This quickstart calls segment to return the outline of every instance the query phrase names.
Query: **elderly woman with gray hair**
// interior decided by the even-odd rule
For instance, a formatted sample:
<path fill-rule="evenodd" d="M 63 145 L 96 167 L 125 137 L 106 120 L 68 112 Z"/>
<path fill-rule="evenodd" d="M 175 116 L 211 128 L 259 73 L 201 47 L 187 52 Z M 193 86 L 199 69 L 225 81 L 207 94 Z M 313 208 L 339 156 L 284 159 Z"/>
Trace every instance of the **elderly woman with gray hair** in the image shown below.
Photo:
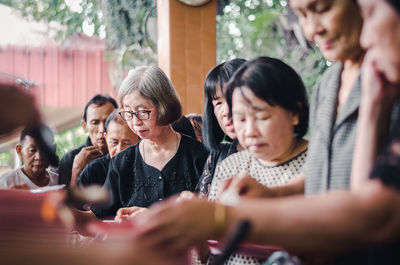
<path fill-rule="evenodd" d="M 104 186 L 109 189 L 112 195 L 112 202 L 104 207 L 93 207 L 92 211 L 100 218 L 105 218 L 115 216 L 118 210 L 119 218 L 129 215 L 148 207 L 153 203 L 185 190 L 193 191 L 201 174 L 208 154 L 203 145 L 190 137 L 178 133 L 172 129 L 171 124 L 181 117 L 182 109 L 176 90 L 164 72 L 159 67 L 152 66 L 148 67 L 140 67 L 131 71 L 123 82 L 119 90 L 119 100 L 122 107 L 120 115 L 127 122 L 130 129 L 142 139 L 139 143 L 122 151 L 111 160 L 110 167 Z"/>

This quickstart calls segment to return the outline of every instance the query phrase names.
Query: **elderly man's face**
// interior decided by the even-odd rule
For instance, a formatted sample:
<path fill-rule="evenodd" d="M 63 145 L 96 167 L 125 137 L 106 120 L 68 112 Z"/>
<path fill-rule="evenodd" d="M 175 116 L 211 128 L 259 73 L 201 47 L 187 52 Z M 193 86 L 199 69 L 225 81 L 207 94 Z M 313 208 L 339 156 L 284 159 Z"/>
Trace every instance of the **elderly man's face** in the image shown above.
<path fill-rule="evenodd" d="M 107 118 L 114 109 L 114 107 L 109 101 L 101 106 L 93 104 L 88 107 L 87 112 L 87 122 L 82 121 L 82 125 L 89 134 L 89 136 L 93 145 L 98 148 L 104 153 L 107 153 L 107 146 L 104 134 L 105 132 L 105 122 Z"/>
<path fill-rule="evenodd" d="M 38 145 L 35 139 L 29 135 L 24 138 L 22 143 L 17 145 L 16 149 L 19 156 L 23 162 L 23 168 L 25 173 L 31 178 L 43 177 L 46 171 L 46 169 L 49 165 L 49 161 L 47 157 L 42 150 L 40 150 Z"/>
<path fill-rule="evenodd" d="M 112 159 L 116 154 L 134 144 L 138 142 L 138 137 L 128 126 L 124 120 L 122 124 L 114 121 L 111 121 L 108 126 L 106 136 L 106 138 L 109 154 Z"/>

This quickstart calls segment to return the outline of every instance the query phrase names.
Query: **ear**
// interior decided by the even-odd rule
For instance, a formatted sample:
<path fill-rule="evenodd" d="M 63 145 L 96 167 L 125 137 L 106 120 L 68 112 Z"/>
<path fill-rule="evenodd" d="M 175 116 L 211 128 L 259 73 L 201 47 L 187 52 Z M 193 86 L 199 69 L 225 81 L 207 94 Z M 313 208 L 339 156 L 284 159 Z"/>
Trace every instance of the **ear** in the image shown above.
<path fill-rule="evenodd" d="M 293 113 L 292 116 L 292 122 L 293 126 L 295 126 L 299 125 L 299 114 L 297 113 Z"/>
<path fill-rule="evenodd" d="M 81 125 L 83 128 L 86 133 L 87 131 L 87 125 L 85 121 L 83 120 L 81 120 Z"/>
<path fill-rule="evenodd" d="M 21 144 L 17 144 L 15 148 L 17 153 L 21 160 L 22 160 L 22 145 Z"/>

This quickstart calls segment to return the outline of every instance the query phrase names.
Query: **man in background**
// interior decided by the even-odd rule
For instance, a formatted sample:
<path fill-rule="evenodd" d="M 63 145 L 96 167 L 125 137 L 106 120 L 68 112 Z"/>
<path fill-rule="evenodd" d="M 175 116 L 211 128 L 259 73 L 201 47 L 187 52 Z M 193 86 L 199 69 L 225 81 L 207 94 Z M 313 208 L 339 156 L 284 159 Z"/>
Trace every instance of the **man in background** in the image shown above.
<path fill-rule="evenodd" d="M 20 167 L 7 172 L 0 177 L 0 188 L 5 189 L 35 189 L 47 186 L 57 185 L 58 181 L 58 175 L 48 169 L 50 163 L 49 160 L 48 154 L 39 143 L 37 139 L 34 137 L 36 133 L 35 129 L 29 128 L 25 128 L 21 133 L 20 138 L 20 142 L 16 147 L 16 152 L 22 161 L 23 165 Z M 50 142 L 54 143 L 54 137 L 53 133 L 49 127 L 42 125 L 41 129 L 45 130 L 45 134 Z M 55 153 L 55 145 L 51 147 Z"/>
<path fill-rule="evenodd" d="M 59 173 L 59 184 L 71 185 L 75 185 L 77 178 L 87 164 L 97 158 L 106 155 L 108 152 L 106 141 L 104 136 L 105 130 L 105 122 L 107 118 L 114 109 L 118 107 L 116 101 L 111 97 L 98 94 L 93 97 L 85 106 L 83 118 L 81 124 L 85 131 L 89 133 L 89 137 L 87 139 L 85 144 L 78 147 L 65 154 L 60 163 L 58 171 Z"/>
<path fill-rule="evenodd" d="M 107 119 L 105 123 L 105 136 L 108 149 L 108 154 L 102 157 L 96 159 L 89 163 L 84 169 L 78 178 L 77 183 L 84 186 L 95 184 L 102 186 L 106 179 L 110 161 L 116 154 L 132 145 L 136 144 L 139 139 L 137 135 L 129 128 L 126 122 L 122 119 L 117 110 L 114 110 Z"/>

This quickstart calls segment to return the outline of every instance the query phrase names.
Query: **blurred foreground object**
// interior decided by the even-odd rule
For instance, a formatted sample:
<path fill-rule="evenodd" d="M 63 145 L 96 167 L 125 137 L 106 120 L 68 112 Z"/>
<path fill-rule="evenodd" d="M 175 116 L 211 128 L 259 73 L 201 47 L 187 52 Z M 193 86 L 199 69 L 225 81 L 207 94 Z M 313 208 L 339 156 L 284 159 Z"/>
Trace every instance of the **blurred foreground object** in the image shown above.
<path fill-rule="evenodd" d="M 89 265 L 93 264 L 100 265 L 106 265 L 113 264 L 117 265 L 134 264 L 149 265 L 158 264 L 162 265 L 187 264 L 185 256 L 176 257 L 168 257 L 155 250 L 141 244 L 131 236 L 117 240 L 96 240 L 80 241 L 80 235 L 63 223 L 58 216 L 58 211 L 50 212 L 48 207 L 56 205 L 73 205 L 81 202 L 82 196 L 79 190 L 71 190 L 64 193 L 60 191 L 37 193 L 20 190 L 0 190 L 0 256 L 1 264 L 25 265 L 69 265 L 76 264 Z M 84 198 L 96 199 L 94 194 L 90 194 Z"/>
<path fill-rule="evenodd" d="M 40 115 L 38 110 L 35 105 L 35 100 L 31 95 L 14 85 L 2 83 L 0 79 L 0 136 L 4 136 L 6 134 L 11 132 L 20 127 L 25 126 L 34 126 L 40 123 Z"/>

